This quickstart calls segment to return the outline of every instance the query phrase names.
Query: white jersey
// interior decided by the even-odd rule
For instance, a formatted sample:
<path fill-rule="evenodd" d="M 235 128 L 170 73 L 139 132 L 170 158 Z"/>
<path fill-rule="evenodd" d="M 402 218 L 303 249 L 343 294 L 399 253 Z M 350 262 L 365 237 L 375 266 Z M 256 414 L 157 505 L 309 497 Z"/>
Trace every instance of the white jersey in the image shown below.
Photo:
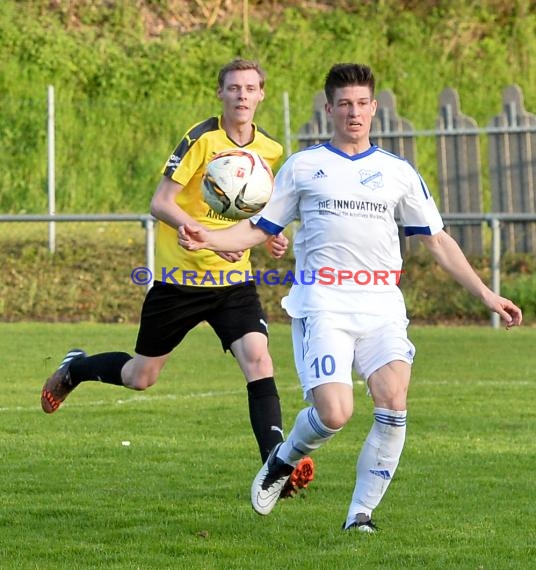
<path fill-rule="evenodd" d="M 250 220 L 257 226 L 274 235 L 295 219 L 301 222 L 294 239 L 294 250 L 296 259 L 295 280 L 288 297 L 283 300 L 283 305 L 291 317 L 300 318 L 317 311 L 379 315 L 405 315 L 404 301 L 398 287 L 402 266 L 397 218 L 404 227 L 406 235 L 419 234 L 433 235 L 443 229 L 443 222 L 432 197 L 423 180 L 408 162 L 374 145 L 363 153 L 351 157 L 327 142 L 297 152 L 288 159 L 277 174 L 273 196 L 261 213 Z"/>

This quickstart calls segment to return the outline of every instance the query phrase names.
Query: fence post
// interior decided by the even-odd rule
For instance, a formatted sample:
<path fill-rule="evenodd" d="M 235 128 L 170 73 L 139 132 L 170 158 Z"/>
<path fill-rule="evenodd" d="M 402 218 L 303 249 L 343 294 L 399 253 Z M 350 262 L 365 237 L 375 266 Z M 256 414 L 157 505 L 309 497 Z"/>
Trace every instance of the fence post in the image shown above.
<path fill-rule="evenodd" d="M 285 149 L 285 155 L 287 159 L 292 153 L 292 137 L 290 119 L 290 113 L 289 94 L 285 91 L 283 94 L 284 127 Z"/>
<path fill-rule="evenodd" d="M 501 241 L 500 222 L 498 218 L 493 215 L 491 219 L 492 241 L 491 264 L 492 289 L 496 294 L 500 295 L 500 268 L 501 246 Z M 496 329 L 500 327 L 500 318 L 498 314 L 492 311 L 491 318 L 491 326 Z"/>
<path fill-rule="evenodd" d="M 55 215 L 56 211 L 55 198 L 55 113 L 54 86 L 48 85 L 47 108 L 47 146 L 48 150 L 47 154 L 48 174 L 48 211 L 49 215 Z M 55 254 L 56 239 L 56 230 L 54 221 L 49 221 L 49 251 Z"/>
<path fill-rule="evenodd" d="M 154 231 L 155 221 L 152 216 L 147 216 L 144 220 L 143 224 L 145 229 L 146 267 L 150 270 L 151 278 L 147 286 L 148 291 L 153 285 L 154 281 L 155 259 L 154 257 L 155 247 Z"/>
<path fill-rule="evenodd" d="M 456 90 L 447 87 L 441 94 L 439 102 L 439 115 L 436 121 L 436 149 L 438 169 L 438 178 L 442 212 L 482 213 L 482 193 L 479 137 L 476 133 L 477 127 L 476 121 L 461 112 L 459 96 Z M 460 227 L 450 228 L 451 235 L 457 240 L 466 253 L 482 255 L 483 249 L 482 222 L 478 221 L 475 225 L 469 224 Z"/>
<path fill-rule="evenodd" d="M 492 119 L 489 124 L 488 148 L 489 154 L 489 170 L 492 195 L 492 211 L 500 213 L 531 213 L 536 211 L 536 155 L 534 150 L 536 146 L 536 115 L 525 111 L 522 89 L 516 85 L 510 85 L 503 90 L 503 112 Z M 536 246 L 536 227 L 534 223 L 523 222 L 515 222 L 503 227 L 502 243 L 505 251 L 514 252 L 532 253 Z"/>

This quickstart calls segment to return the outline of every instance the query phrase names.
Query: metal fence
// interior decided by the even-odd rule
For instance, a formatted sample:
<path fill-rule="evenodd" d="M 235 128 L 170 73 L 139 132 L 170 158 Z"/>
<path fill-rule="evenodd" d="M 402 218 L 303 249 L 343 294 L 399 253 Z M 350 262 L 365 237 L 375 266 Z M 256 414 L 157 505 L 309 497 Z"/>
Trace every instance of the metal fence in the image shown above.
<path fill-rule="evenodd" d="M 518 214 L 496 213 L 481 214 L 475 213 L 458 214 L 444 213 L 442 217 L 451 230 L 457 227 L 463 228 L 468 225 L 478 226 L 485 232 L 487 227 L 491 232 L 490 245 L 491 289 L 500 295 L 502 238 L 504 234 L 504 229 L 510 223 L 519 223 L 536 222 L 536 214 Z M 130 222 L 139 221 L 145 232 L 145 244 L 146 266 L 154 277 L 154 233 L 156 220 L 149 214 L 140 214 L 108 215 L 104 214 L 84 215 L 0 215 L 0 223 L 31 222 L 65 223 L 72 222 Z M 500 318 L 494 312 L 491 316 L 491 324 L 494 328 L 498 328 L 500 324 Z M 147 288 L 152 286 L 152 277 Z"/>
<path fill-rule="evenodd" d="M 54 226 L 56 223 L 79 222 L 140 222 L 145 232 L 145 247 L 146 267 L 151 270 L 151 278 L 148 282 L 148 288 L 152 287 L 154 272 L 155 230 L 155 225 L 156 221 L 151 214 L 79 214 L 33 215 L 29 214 L 23 215 L 16 215 L 0 214 L 0 223 L 27 222 L 49 222 L 49 241 L 51 234 L 55 235 Z"/>

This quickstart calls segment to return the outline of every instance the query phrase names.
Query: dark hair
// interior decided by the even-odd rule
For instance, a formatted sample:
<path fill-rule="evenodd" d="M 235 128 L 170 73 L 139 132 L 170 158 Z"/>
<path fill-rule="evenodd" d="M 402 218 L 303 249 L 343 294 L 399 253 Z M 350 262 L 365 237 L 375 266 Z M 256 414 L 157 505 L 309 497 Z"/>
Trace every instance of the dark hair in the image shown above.
<path fill-rule="evenodd" d="M 260 87 L 264 89 L 264 84 L 266 75 L 264 71 L 256 61 L 239 58 L 236 58 L 222 67 L 219 72 L 218 77 L 218 87 L 223 88 L 226 74 L 230 72 L 240 70 L 255 70 L 259 75 L 260 83 Z"/>
<path fill-rule="evenodd" d="M 332 66 L 325 78 L 324 90 L 328 102 L 333 104 L 335 89 L 353 85 L 368 86 L 371 92 L 372 99 L 374 97 L 375 83 L 375 79 L 372 70 L 367 65 L 348 63 L 340 63 Z"/>

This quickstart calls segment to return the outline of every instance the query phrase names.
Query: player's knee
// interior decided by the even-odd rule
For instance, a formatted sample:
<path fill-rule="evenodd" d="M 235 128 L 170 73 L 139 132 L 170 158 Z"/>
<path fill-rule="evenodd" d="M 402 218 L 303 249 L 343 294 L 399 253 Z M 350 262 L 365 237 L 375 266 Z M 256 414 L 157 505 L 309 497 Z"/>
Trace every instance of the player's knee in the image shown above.
<path fill-rule="evenodd" d="M 243 367 L 247 377 L 252 378 L 262 378 L 274 375 L 273 374 L 273 363 L 268 351 L 259 351 L 259 352 L 248 354 L 243 363 Z"/>
<path fill-rule="evenodd" d="M 155 384 L 157 379 L 157 375 L 145 373 L 141 374 L 133 375 L 127 378 L 123 379 L 123 382 L 126 387 L 138 391 L 143 391 Z"/>
<path fill-rule="evenodd" d="M 341 406 L 337 406 L 322 410 L 319 410 L 319 416 L 324 425 L 329 428 L 334 430 L 338 430 L 345 426 L 346 424 L 351 418 L 353 414 L 353 407 Z"/>
<path fill-rule="evenodd" d="M 132 359 L 126 363 L 122 370 L 122 381 L 125 387 L 138 391 L 143 391 L 155 384 L 160 372 L 166 361 L 167 357 L 151 358 L 137 355 Z"/>
<path fill-rule="evenodd" d="M 137 391 L 143 391 L 153 385 L 147 382 L 137 382 L 139 383 L 134 383 L 128 386 L 130 388 Z"/>

